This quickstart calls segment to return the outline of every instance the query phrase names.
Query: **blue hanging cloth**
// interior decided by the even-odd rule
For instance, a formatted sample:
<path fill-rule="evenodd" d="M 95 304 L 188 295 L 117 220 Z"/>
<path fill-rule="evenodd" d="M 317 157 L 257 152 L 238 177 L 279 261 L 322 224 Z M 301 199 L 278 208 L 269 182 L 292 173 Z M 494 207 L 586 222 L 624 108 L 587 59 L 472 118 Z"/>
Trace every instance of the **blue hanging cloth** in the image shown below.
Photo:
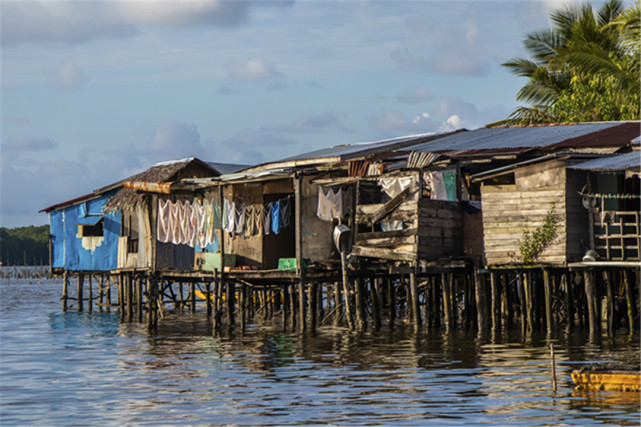
<path fill-rule="evenodd" d="M 271 213 L 271 229 L 273 233 L 277 234 L 281 231 L 282 225 L 280 213 L 280 201 L 276 201 L 272 206 Z"/>

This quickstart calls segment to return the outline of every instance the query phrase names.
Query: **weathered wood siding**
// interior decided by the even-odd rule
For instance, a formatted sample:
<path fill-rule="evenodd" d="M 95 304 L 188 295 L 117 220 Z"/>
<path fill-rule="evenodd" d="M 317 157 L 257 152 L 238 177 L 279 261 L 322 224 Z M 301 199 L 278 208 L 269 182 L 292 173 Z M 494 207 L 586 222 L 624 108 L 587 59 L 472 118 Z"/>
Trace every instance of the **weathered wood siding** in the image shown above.
<path fill-rule="evenodd" d="M 549 246 L 543 250 L 538 259 L 539 262 L 562 265 L 568 261 L 567 252 L 567 208 L 566 173 L 565 164 L 559 160 L 520 168 L 515 171 L 515 185 L 483 185 L 481 189 L 482 193 L 483 230 L 486 261 L 488 265 L 501 265 L 518 263 L 522 261 L 519 249 L 519 243 L 525 230 L 533 230 L 542 225 L 548 211 L 553 207 L 558 220 L 557 236 Z"/>
<path fill-rule="evenodd" d="M 463 252 L 463 214 L 459 202 L 436 200 L 423 198 L 418 201 L 418 259 L 435 260 L 446 258 L 462 256 Z"/>
<path fill-rule="evenodd" d="M 418 200 L 406 200 L 384 217 L 386 221 L 404 221 L 413 225 L 407 229 L 395 231 L 355 233 L 355 243 L 352 252 L 355 255 L 397 260 L 416 260 L 417 254 L 418 235 L 417 231 L 418 223 Z M 362 224 L 367 223 L 370 217 L 384 206 L 384 202 L 375 204 L 361 205 L 356 206 L 356 224 Z"/>
<path fill-rule="evenodd" d="M 318 192 L 319 185 L 311 183 L 313 176 L 308 176 L 303 178 L 302 187 L 302 236 L 303 258 L 308 258 L 313 261 L 327 261 L 332 259 L 336 254 L 332 240 L 333 226 L 332 222 L 322 220 L 317 216 L 318 202 Z"/>
<path fill-rule="evenodd" d="M 248 237 L 241 235 L 237 235 L 233 238 L 229 240 L 230 244 L 226 248 L 226 252 L 236 254 L 237 258 L 236 260 L 238 265 L 262 267 L 263 259 L 263 235 L 256 234 Z M 233 200 L 237 205 L 256 206 L 261 206 L 263 203 L 263 190 L 262 185 L 258 184 L 239 184 L 233 186 Z"/>

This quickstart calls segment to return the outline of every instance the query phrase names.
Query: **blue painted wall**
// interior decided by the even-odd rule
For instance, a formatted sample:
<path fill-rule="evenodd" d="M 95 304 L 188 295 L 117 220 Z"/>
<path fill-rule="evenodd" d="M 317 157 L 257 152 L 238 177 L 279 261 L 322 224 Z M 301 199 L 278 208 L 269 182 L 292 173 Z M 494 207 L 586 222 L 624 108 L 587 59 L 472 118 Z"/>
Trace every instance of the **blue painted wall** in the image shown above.
<path fill-rule="evenodd" d="M 55 210 L 50 212 L 50 220 L 52 239 L 52 260 L 54 268 L 62 268 L 74 271 L 105 271 L 117 268 L 118 250 L 118 241 L 121 225 L 121 216 L 120 211 L 108 212 L 102 212 L 102 208 L 109 199 L 114 195 L 117 190 L 113 190 L 100 197 Z M 88 245 L 86 240 L 83 248 L 83 239 L 78 237 L 79 228 L 76 223 L 80 219 L 92 214 L 103 214 L 104 228 L 103 238 L 101 243 L 92 248 Z"/>

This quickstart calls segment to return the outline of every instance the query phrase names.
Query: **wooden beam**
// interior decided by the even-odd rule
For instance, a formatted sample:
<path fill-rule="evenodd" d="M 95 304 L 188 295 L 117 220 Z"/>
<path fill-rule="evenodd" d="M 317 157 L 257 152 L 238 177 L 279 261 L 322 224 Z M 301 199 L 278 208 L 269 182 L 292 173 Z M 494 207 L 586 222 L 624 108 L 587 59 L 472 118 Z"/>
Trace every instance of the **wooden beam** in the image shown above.
<path fill-rule="evenodd" d="M 379 221 L 386 216 L 406 200 L 410 193 L 414 192 L 417 188 L 417 185 L 414 183 L 404 189 L 396 196 L 386 203 L 380 208 L 371 215 L 366 221 L 371 225 Z"/>

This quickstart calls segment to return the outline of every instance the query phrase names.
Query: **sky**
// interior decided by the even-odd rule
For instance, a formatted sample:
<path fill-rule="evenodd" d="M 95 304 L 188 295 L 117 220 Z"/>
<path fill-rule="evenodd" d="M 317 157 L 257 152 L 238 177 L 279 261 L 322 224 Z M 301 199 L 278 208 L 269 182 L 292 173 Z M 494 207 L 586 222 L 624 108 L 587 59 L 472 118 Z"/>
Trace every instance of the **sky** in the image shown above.
<path fill-rule="evenodd" d="M 477 128 L 506 117 L 517 107 L 516 93 L 527 82 L 500 65 L 513 57 L 528 56 L 522 44 L 526 34 L 551 27 L 548 13 L 568 3 L 554 0 L 342 1 L 96 0 L 0 1 L 1 47 L 1 118 L 0 227 L 48 224 L 48 216 L 38 210 L 85 194 L 151 167 L 156 162 L 193 157 L 220 163 L 258 164 L 321 148 L 415 134 Z"/>

